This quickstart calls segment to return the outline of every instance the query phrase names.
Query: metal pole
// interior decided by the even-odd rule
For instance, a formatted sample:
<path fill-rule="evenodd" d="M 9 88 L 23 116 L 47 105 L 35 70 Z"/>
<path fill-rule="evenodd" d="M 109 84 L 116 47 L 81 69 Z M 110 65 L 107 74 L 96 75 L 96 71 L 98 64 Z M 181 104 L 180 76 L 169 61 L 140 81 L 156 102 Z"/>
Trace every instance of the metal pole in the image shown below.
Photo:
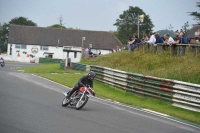
<path fill-rule="evenodd" d="M 83 37 L 82 39 L 82 49 L 83 47 Z"/>
<path fill-rule="evenodd" d="M 139 37 L 139 14 L 138 16 L 138 39 Z"/>

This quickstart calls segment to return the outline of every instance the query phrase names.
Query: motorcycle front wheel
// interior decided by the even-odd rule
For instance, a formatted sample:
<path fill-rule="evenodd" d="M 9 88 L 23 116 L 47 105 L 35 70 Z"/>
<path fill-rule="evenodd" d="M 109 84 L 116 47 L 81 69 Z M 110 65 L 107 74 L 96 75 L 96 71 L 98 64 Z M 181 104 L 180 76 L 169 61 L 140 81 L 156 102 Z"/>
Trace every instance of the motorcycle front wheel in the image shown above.
<path fill-rule="evenodd" d="M 85 95 L 81 101 L 81 99 L 77 102 L 76 106 L 76 110 L 80 110 L 87 102 L 89 98 L 89 97 Z"/>
<path fill-rule="evenodd" d="M 69 103 L 69 102 L 66 97 L 65 97 L 62 102 L 62 106 L 66 107 Z"/>

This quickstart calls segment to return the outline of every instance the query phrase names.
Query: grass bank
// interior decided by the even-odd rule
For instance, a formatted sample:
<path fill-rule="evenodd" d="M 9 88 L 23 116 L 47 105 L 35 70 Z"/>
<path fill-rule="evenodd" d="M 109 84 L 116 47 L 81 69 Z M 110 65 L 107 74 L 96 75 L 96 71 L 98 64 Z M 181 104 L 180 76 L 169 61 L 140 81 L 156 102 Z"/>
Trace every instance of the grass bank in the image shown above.
<path fill-rule="evenodd" d="M 167 114 L 178 118 L 199 124 L 200 124 L 200 113 L 172 106 L 162 101 L 156 99 L 144 97 L 142 97 L 119 90 L 109 86 L 96 81 L 95 80 L 94 85 L 95 92 L 98 97 L 102 97 L 111 99 L 111 100 L 120 102 L 126 104 L 144 108 Z M 59 65 L 60 64 L 43 64 L 45 65 L 23 68 L 18 68 L 21 70 L 25 70 L 25 72 L 30 73 L 35 73 L 41 76 L 59 83 L 65 85 L 69 87 L 73 87 L 77 82 L 80 77 L 86 74 L 85 72 L 72 70 L 71 69 L 64 71 L 65 70 L 60 70 Z"/>
<path fill-rule="evenodd" d="M 101 56 L 97 58 L 93 58 L 89 59 L 85 58 L 81 60 L 81 63 L 85 64 L 89 64 L 102 66 L 129 72 L 138 73 L 140 74 L 153 76 L 163 78 L 173 79 L 188 82 L 199 84 L 200 84 L 200 54 L 197 58 L 196 56 L 195 58 L 193 54 L 188 54 L 185 56 L 178 56 L 170 57 L 168 53 L 159 54 L 149 53 L 142 53 L 142 51 L 135 51 L 131 53 L 126 50 L 121 52 L 117 52 L 112 54 Z"/>

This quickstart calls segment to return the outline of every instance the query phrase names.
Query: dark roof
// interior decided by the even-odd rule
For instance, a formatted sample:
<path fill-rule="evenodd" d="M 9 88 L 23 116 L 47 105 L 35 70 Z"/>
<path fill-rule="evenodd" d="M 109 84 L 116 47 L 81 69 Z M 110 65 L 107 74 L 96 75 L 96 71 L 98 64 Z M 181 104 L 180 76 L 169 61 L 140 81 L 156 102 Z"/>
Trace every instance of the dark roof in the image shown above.
<path fill-rule="evenodd" d="M 200 30 L 200 25 L 195 25 L 187 32 L 187 36 L 191 38 L 194 38 L 195 37 L 195 33 L 199 28 Z"/>
<path fill-rule="evenodd" d="M 112 49 L 117 47 L 115 46 L 119 46 L 122 47 L 123 45 L 114 34 L 114 33 L 102 31 L 97 31 L 77 30 L 73 30 L 57 28 L 47 28 L 31 26 L 11 25 L 10 25 L 8 42 L 10 43 L 17 44 L 36 45 L 51 46 L 74 46 L 81 47 L 82 43 L 82 37 L 83 37 L 87 38 L 83 41 L 83 47 L 89 47 L 89 44 L 92 44 L 92 48 L 101 49 Z M 59 45 L 58 42 L 58 38 L 59 40 Z"/>
<path fill-rule="evenodd" d="M 168 33 L 171 37 L 174 37 L 175 36 L 175 32 L 171 30 L 160 30 L 155 33 L 158 33 L 161 37 L 165 37 L 163 36 Z"/>

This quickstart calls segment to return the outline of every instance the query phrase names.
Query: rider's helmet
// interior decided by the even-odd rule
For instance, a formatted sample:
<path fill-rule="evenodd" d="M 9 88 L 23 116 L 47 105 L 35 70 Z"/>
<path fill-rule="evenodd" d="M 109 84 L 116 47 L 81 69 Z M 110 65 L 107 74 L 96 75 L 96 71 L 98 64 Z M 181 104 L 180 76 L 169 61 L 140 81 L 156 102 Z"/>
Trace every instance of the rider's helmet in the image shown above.
<path fill-rule="evenodd" d="M 96 75 L 96 73 L 92 71 L 91 70 L 88 74 L 88 76 L 90 80 L 94 80 L 94 79 Z"/>

